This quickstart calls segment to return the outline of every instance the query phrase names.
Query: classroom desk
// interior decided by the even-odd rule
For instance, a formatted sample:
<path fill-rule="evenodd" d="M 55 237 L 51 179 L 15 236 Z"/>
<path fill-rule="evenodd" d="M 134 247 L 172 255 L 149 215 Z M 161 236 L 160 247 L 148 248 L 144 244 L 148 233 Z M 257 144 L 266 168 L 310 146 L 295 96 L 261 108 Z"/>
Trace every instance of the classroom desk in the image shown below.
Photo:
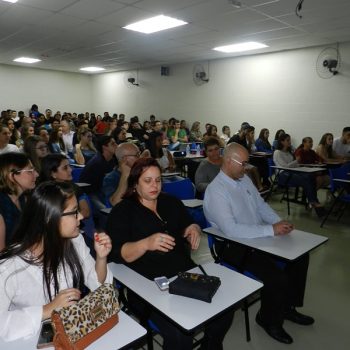
<path fill-rule="evenodd" d="M 283 235 L 267 237 L 263 237 L 250 239 L 246 239 L 234 237 L 227 238 L 220 230 L 210 227 L 203 230 L 204 233 L 210 234 L 221 239 L 228 240 L 272 255 L 281 258 L 291 261 L 309 252 L 328 241 L 328 237 L 326 237 L 298 230 L 294 230 L 287 235 Z"/>
<path fill-rule="evenodd" d="M 122 311 L 119 311 L 119 320 L 118 324 L 105 334 L 85 349 L 87 350 L 114 350 L 119 349 L 136 341 L 146 335 L 146 329 Z M 38 334 L 30 338 L 18 340 L 10 342 L 5 342 L 0 339 L 0 349 L 5 350 L 33 350 L 37 349 Z M 54 350 L 54 347 L 48 347 L 47 350 Z"/>
<path fill-rule="evenodd" d="M 156 309 L 175 323 L 181 328 L 187 332 L 191 332 L 208 322 L 222 312 L 230 308 L 263 287 L 262 283 L 246 277 L 241 274 L 214 263 L 205 264 L 203 267 L 208 275 L 218 276 L 221 280 L 221 284 L 211 303 L 207 303 L 202 301 L 185 297 L 169 294 L 168 291 L 161 291 L 154 282 L 142 276 L 123 264 L 109 263 L 110 270 L 115 278 L 128 288 L 134 292 Z M 198 267 L 190 271 L 201 273 Z"/>
<path fill-rule="evenodd" d="M 92 184 L 81 182 L 76 182 L 75 184 L 79 187 L 81 188 L 86 187 L 92 186 L 90 185 Z"/>
<path fill-rule="evenodd" d="M 311 164 L 310 165 L 297 167 L 288 167 L 276 166 L 272 166 L 270 167 L 279 171 L 279 172 L 282 171 L 294 172 L 305 173 L 313 173 L 322 171 L 326 171 L 326 169 L 322 167 L 318 166 L 310 166 Z"/>

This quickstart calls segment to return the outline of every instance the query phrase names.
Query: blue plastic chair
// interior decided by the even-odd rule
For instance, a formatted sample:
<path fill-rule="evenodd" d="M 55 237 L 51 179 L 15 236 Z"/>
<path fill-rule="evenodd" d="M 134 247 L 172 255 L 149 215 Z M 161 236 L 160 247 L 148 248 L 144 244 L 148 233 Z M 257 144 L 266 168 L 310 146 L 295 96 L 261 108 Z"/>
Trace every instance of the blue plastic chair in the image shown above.
<path fill-rule="evenodd" d="M 187 178 L 181 178 L 180 180 L 176 181 L 164 181 L 163 179 L 163 183 L 162 188 L 163 192 L 170 194 L 182 200 L 187 199 L 194 199 L 195 197 L 195 187 L 193 183 Z"/>
<path fill-rule="evenodd" d="M 74 167 L 72 169 L 72 179 L 73 177 L 72 181 L 75 183 L 79 182 L 79 178 L 81 173 L 83 169 L 84 168 L 80 168 Z"/>
<path fill-rule="evenodd" d="M 339 213 L 337 217 L 337 221 L 339 221 L 343 214 L 348 203 L 350 203 L 350 183 L 346 183 L 335 180 L 338 179 L 345 180 L 349 180 L 350 176 L 348 175 L 349 171 L 349 165 L 347 164 L 341 167 L 337 168 L 329 169 L 330 181 L 330 189 L 334 200 L 326 215 L 321 223 L 320 227 L 322 227 L 332 212 L 334 208 L 337 203 L 342 202 L 343 204 L 339 210 Z"/>

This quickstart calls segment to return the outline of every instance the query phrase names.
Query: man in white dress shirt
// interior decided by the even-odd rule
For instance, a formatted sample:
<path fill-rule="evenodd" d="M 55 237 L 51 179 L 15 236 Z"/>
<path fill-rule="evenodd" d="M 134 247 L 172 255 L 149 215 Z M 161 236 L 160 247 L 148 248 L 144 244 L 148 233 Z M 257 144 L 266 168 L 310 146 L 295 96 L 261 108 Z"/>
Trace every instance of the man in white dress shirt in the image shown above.
<path fill-rule="evenodd" d="M 231 143 L 225 148 L 222 167 L 219 174 L 207 187 L 204 200 L 204 212 L 207 219 L 212 226 L 218 228 L 228 239 L 232 237 L 251 238 L 288 234 L 294 229 L 293 225 L 281 219 L 262 198 L 250 179 L 245 173 L 245 168 L 249 160 L 249 154 L 244 147 L 236 143 Z M 257 323 L 264 328 L 269 335 L 278 341 L 288 344 L 292 343 L 293 339 L 283 328 L 284 319 L 303 325 L 309 325 L 315 322 L 313 318 L 297 312 L 295 308 L 302 306 L 303 302 L 309 258 L 307 254 L 281 268 L 273 257 L 228 241 L 220 247 L 216 246 L 216 251 L 221 253 L 221 259 L 235 266 L 242 271 L 249 271 L 265 284 L 261 294 L 261 307 L 256 318 Z"/>
<path fill-rule="evenodd" d="M 342 136 L 338 138 L 334 139 L 333 145 L 333 149 L 337 155 L 350 159 L 350 127 L 345 127 L 342 132 Z"/>

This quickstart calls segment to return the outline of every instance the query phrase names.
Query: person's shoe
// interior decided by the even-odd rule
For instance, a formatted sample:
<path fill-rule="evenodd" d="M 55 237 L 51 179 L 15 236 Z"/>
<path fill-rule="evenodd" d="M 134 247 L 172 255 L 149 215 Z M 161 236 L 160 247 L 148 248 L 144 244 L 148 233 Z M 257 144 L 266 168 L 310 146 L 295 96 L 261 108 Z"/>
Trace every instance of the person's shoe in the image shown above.
<path fill-rule="evenodd" d="M 292 337 L 284 330 L 282 326 L 271 326 L 265 325 L 261 319 L 260 311 L 259 311 L 256 316 L 256 320 L 257 324 L 263 328 L 266 332 L 269 335 L 276 340 L 282 343 L 287 344 L 291 344 L 293 341 Z"/>
<path fill-rule="evenodd" d="M 324 207 L 314 207 L 316 213 L 319 218 L 325 217 L 324 216 L 328 213 L 327 212 Z"/>
<path fill-rule="evenodd" d="M 285 319 L 300 325 L 310 325 L 314 323 L 314 319 L 311 317 L 300 313 L 294 308 L 289 309 L 291 310 L 286 311 L 284 317 Z"/>

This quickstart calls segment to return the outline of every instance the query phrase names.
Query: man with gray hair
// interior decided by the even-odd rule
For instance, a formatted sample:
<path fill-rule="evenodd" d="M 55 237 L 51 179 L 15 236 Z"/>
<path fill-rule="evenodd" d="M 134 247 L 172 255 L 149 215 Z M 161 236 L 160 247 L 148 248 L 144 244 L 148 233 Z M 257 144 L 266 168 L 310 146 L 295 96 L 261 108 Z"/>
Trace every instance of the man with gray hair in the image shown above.
<path fill-rule="evenodd" d="M 104 177 L 102 189 L 105 196 L 109 201 L 112 206 L 114 206 L 121 201 L 124 194 L 127 188 L 127 180 L 130 173 L 131 168 L 136 161 L 141 155 L 139 148 L 135 144 L 126 142 L 119 145 L 116 150 L 115 155 L 118 161 L 118 166 L 109 173 Z M 142 153 L 142 157 L 150 157 L 150 154 L 148 150 L 146 150 Z"/>
<path fill-rule="evenodd" d="M 236 143 L 231 143 L 225 148 L 221 170 L 214 180 L 207 187 L 204 200 L 204 212 L 207 219 L 212 226 L 219 229 L 229 239 L 234 237 L 247 238 L 253 238 L 278 235 L 285 235 L 291 232 L 294 226 L 290 223 L 281 219 L 262 198 L 250 179 L 244 172 L 249 160 L 249 153 L 243 146 Z M 216 249 L 218 251 L 222 251 L 221 258 L 241 270 L 246 270 L 252 273 L 264 283 L 261 295 L 261 307 L 256 317 L 256 322 L 272 337 L 278 341 L 288 344 L 293 343 L 293 338 L 283 329 L 283 321 L 286 319 L 301 325 L 309 325 L 315 322 L 313 318 L 299 313 L 295 308 L 303 305 L 309 257 L 308 253 L 293 262 L 288 262 L 284 269 L 279 268 L 274 257 L 259 252 L 259 251 L 230 242 Z"/>

